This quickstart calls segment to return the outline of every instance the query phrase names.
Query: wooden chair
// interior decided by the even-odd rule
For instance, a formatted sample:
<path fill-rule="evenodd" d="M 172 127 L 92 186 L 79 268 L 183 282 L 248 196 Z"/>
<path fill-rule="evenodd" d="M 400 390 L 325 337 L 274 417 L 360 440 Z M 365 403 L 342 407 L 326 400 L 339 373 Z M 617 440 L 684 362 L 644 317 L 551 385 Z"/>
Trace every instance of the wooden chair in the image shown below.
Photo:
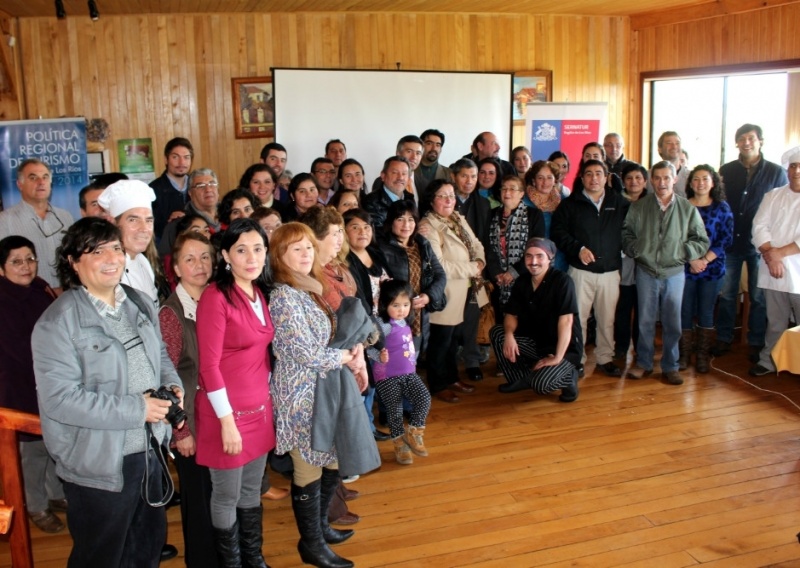
<path fill-rule="evenodd" d="M 0 525 L 4 516 L 11 519 L 10 530 L 10 544 L 12 564 L 13 568 L 34 568 L 29 526 L 25 506 L 22 473 L 17 432 L 41 435 L 40 421 L 38 416 L 5 408 L 0 408 L 0 453 L 3 457 L 0 467 L 4 502 L 0 501 Z"/>

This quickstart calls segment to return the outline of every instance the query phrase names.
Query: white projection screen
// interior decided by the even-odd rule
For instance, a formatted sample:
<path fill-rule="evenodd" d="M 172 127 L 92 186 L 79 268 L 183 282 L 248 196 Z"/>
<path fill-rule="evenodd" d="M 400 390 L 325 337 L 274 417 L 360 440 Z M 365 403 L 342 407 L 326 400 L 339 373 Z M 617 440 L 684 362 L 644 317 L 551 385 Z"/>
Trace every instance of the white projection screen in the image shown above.
<path fill-rule="evenodd" d="M 448 165 L 469 152 L 471 144 L 476 135 L 484 131 L 494 132 L 501 144 L 500 157 L 508 159 L 511 134 L 512 73 L 496 73 L 401 71 L 327 70 L 276 68 L 272 70 L 275 114 L 275 141 L 287 147 L 288 157 L 287 166 L 293 173 L 308 172 L 314 159 L 323 155 L 326 141 L 339 138 L 346 144 L 348 157 L 358 159 L 364 165 L 368 189 L 379 174 L 384 160 L 395 153 L 397 141 L 407 134 L 419 135 L 428 128 L 438 129 L 446 135 L 445 143 L 439 162 Z"/>

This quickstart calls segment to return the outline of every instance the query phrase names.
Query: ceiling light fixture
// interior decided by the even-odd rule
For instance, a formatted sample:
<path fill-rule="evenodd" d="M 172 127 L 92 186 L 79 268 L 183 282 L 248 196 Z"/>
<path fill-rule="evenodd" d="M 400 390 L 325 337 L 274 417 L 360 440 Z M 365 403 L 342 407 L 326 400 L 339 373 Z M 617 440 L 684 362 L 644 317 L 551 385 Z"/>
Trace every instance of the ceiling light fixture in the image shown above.
<path fill-rule="evenodd" d="M 100 16 L 95 0 L 88 0 L 88 5 L 90 18 L 94 21 L 98 20 Z"/>
<path fill-rule="evenodd" d="M 63 0 L 55 0 L 55 5 L 56 15 L 58 19 L 65 19 L 66 17 L 66 12 L 64 7 Z"/>

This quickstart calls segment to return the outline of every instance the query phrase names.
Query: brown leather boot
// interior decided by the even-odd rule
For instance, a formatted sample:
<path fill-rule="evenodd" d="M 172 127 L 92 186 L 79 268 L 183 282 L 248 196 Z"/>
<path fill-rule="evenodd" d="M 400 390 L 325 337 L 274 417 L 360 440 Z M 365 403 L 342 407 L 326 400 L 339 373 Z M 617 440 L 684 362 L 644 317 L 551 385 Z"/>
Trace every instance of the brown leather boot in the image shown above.
<path fill-rule="evenodd" d="M 697 340 L 697 352 L 695 369 L 697 373 L 708 373 L 710 369 L 710 351 L 713 340 L 714 328 L 705 328 L 697 326 L 696 330 Z"/>
<path fill-rule="evenodd" d="M 402 436 L 392 439 L 393 442 L 396 460 L 400 465 L 409 465 L 413 463 L 413 455 L 410 448 L 404 440 Z"/>
<path fill-rule="evenodd" d="M 682 330 L 682 334 L 679 343 L 679 358 L 678 362 L 679 366 L 679 370 L 684 370 L 689 366 L 690 362 L 691 352 L 694 345 L 694 330 Z"/>

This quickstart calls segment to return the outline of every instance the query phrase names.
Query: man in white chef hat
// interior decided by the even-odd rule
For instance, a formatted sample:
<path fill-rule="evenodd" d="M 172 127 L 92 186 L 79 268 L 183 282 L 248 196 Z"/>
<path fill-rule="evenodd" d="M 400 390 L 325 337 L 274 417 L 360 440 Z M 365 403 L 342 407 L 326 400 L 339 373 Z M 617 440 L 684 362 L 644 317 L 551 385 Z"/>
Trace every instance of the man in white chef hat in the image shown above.
<path fill-rule="evenodd" d="M 763 262 L 759 265 L 758 286 L 764 290 L 768 323 L 764 347 L 759 354 L 759 362 L 749 370 L 750 375 L 759 376 L 776 373 L 776 367 L 770 353 L 783 332 L 787 329 L 792 311 L 797 318 L 800 314 L 800 146 L 785 151 L 780 162 L 787 171 L 789 183 L 766 193 L 753 220 L 752 242 L 761 254 Z"/>
<path fill-rule="evenodd" d="M 158 304 L 158 295 L 153 268 L 144 253 L 153 240 L 154 226 L 154 218 L 152 207 L 155 196 L 153 189 L 142 181 L 136 180 L 121 180 L 108 186 L 98 198 L 98 204 L 109 213 L 122 233 L 122 243 L 126 253 L 126 268 L 121 281 L 152 299 L 154 303 Z"/>

